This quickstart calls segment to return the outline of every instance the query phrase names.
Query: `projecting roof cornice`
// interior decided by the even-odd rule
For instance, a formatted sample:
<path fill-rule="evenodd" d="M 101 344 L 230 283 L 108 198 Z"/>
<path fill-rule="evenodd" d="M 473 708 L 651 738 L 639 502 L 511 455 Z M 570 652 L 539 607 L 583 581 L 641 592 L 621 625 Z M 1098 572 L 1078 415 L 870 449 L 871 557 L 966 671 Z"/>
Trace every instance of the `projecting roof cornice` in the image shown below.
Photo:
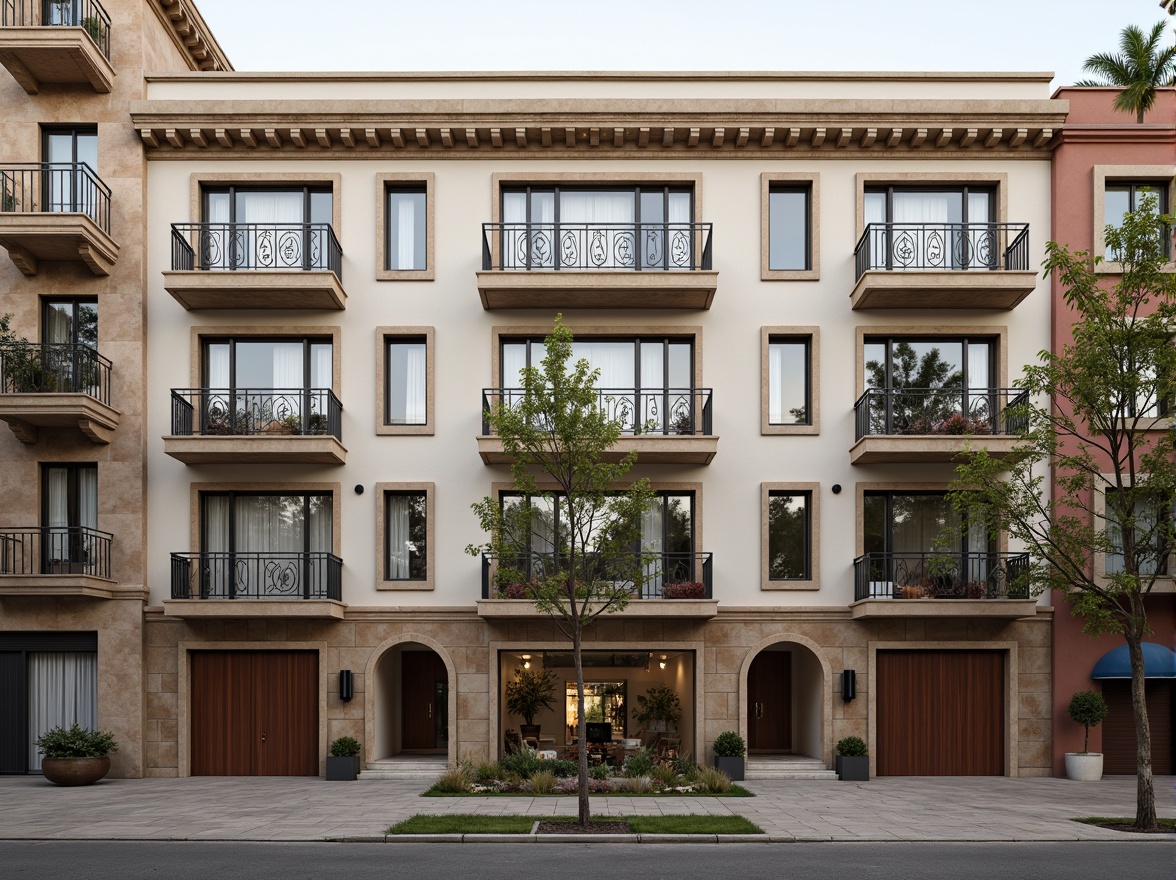
<path fill-rule="evenodd" d="M 837 154 L 851 151 L 976 153 L 997 152 L 1031 155 L 1048 150 L 1069 109 L 1065 101 L 1017 101 L 748 99 L 726 100 L 521 99 L 517 100 L 317 101 L 141 101 L 132 103 L 131 116 L 152 159 L 194 153 L 209 157 L 243 153 L 304 155 L 314 152 L 347 157 L 358 153 L 459 155 L 479 150 L 499 155 L 548 150 L 551 156 L 658 152 L 688 155 L 702 151 L 740 156 L 772 151 L 798 151 Z"/>
<path fill-rule="evenodd" d="M 194 4 L 183 0 L 152 0 L 150 7 L 167 30 L 175 44 L 186 57 L 194 71 L 233 71 L 232 65 Z"/>

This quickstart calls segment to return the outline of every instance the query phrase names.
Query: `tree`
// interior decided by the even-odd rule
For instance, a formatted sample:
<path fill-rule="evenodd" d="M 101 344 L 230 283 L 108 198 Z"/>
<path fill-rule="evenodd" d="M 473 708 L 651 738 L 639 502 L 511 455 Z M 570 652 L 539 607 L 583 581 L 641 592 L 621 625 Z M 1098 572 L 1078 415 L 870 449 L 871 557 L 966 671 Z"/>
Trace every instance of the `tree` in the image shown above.
<path fill-rule="evenodd" d="M 1106 227 L 1106 241 L 1121 255 L 1122 275 L 1111 288 L 1095 268 L 1100 259 L 1049 241 L 1044 267 L 1063 282 L 1065 302 L 1074 312 L 1073 341 L 1026 368 L 1019 385 L 1030 393 L 1024 407 L 1027 426 L 1012 457 L 1001 463 L 981 451 L 969 452 L 952 485 L 952 503 L 984 518 L 990 535 L 1004 530 L 1032 554 L 1029 576 L 1035 592 L 1053 588 L 1064 594 L 1088 635 L 1121 632 L 1130 652 L 1132 700 L 1137 741 L 1137 830 L 1154 830 L 1156 819 L 1150 738 L 1144 693 L 1142 640 L 1149 631 L 1144 600 L 1165 570 L 1174 543 L 1172 505 L 1176 492 L 1176 432 L 1162 427 L 1176 390 L 1176 352 L 1171 335 L 1176 313 L 1176 275 L 1163 272 L 1170 218 L 1157 216 L 1155 199 L 1150 197 L 1117 228 Z M 1045 474 L 1051 468 L 1056 494 L 1049 495 Z"/>
<path fill-rule="evenodd" d="M 1102 79 L 1081 81 L 1075 84 L 1082 87 L 1097 87 L 1114 86 L 1122 89 L 1113 104 L 1117 110 L 1137 113 L 1137 121 L 1143 124 L 1146 112 L 1154 106 L 1157 88 L 1176 84 L 1176 45 L 1161 49 L 1159 45 L 1165 26 L 1163 22 L 1157 22 L 1146 37 L 1140 27 L 1128 24 L 1121 33 L 1119 40 L 1120 54 L 1100 53 L 1090 56 L 1084 63 L 1083 70 L 1098 75 Z"/>
<path fill-rule="evenodd" d="M 512 459 L 512 479 L 523 500 L 510 505 L 490 496 L 472 505 L 490 541 L 466 548 L 471 555 L 486 553 L 498 561 L 497 584 L 526 584 L 526 596 L 572 641 L 577 687 L 579 758 L 579 818 L 584 827 L 590 822 L 582 645 L 585 629 L 601 615 L 622 610 L 645 580 L 655 576 L 653 555 L 641 551 L 641 517 L 654 499 L 647 480 L 639 480 L 623 491 L 616 488 L 636 461 L 635 452 L 615 463 L 602 460 L 621 436 L 622 423 L 609 418 L 596 389 L 599 374 L 583 359 L 571 364 L 573 334 L 558 315 L 541 365 L 521 371 L 521 392 L 508 401 L 498 401 L 485 416 Z M 555 490 L 541 487 L 537 474 Z"/>

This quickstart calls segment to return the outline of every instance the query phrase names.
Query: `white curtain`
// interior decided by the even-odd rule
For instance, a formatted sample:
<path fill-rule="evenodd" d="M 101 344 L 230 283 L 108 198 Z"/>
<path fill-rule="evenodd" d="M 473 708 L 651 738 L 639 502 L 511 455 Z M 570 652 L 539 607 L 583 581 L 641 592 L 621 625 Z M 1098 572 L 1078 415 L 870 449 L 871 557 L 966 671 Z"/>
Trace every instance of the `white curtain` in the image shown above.
<path fill-rule="evenodd" d="M 271 389 L 283 391 L 281 395 L 272 395 L 270 418 L 280 420 L 291 417 L 302 417 L 302 396 L 290 391 L 304 388 L 303 371 L 303 345 L 300 341 L 291 343 L 278 343 L 273 346 L 273 368 Z M 259 401 L 264 411 L 266 401 Z"/>
<path fill-rule="evenodd" d="M 32 770 L 41 770 L 41 756 L 35 744 L 36 739 L 51 728 L 59 726 L 69 727 L 76 722 L 87 729 L 97 728 L 97 654 L 64 652 L 59 653 L 32 653 L 28 655 L 29 697 L 29 765 Z"/>
<path fill-rule="evenodd" d="M 411 497 L 406 495 L 389 495 L 387 499 L 387 510 L 388 578 L 394 580 L 410 578 L 410 553 L 411 535 L 410 531 L 411 505 Z"/>
<path fill-rule="evenodd" d="M 415 265 L 416 236 L 415 203 L 411 198 L 400 198 L 398 202 L 397 229 L 397 262 L 395 268 L 400 269 L 412 269 L 425 268 Z"/>
<path fill-rule="evenodd" d="M 68 493 L 68 470 L 64 468 L 49 468 L 47 474 L 47 525 L 52 528 L 62 528 L 69 526 Z"/>
<path fill-rule="evenodd" d="M 595 224 L 632 224 L 635 220 L 635 200 L 633 192 L 593 192 L 563 191 L 560 197 L 560 223 Z"/>
<path fill-rule="evenodd" d="M 799 419 L 792 410 L 804 406 L 803 384 L 805 380 L 806 367 L 805 362 L 805 347 L 801 344 L 786 344 L 773 344 L 769 346 L 769 420 L 770 424 L 793 424 L 807 419 Z"/>
<path fill-rule="evenodd" d="M 332 501 L 331 496 L 312 496 L 309 500 L 309 548 L 311 552 L 333 552 Z"/>
<path fill-rule="evenodd" d="M 641 552 L 660 554 L 664 552 L 664 501 L 660 497 L 654 499 L 650 506 L 643 512 L 641 520 Z M 663 560 L 657 558 L 650 567 L 646 567 L 645 574 L 651 576 L 643 586 L 644 595 L 660 597 L 664 578 L 664 567 Z"/>
<path fill-rule="evenodd" d="M 423 425 L 427 422 L 426 401 L 426 346 L 423 342 L 405 346 L 405 408 L 404 423 L 412 425 Z"/>
<path fill-rule="evenodd" d="M 317 345 L 312 347 L 311 380 L 311 388 L 318 389 L 331 389 L 333 385 L 333 356 L 331 346 Z"/>
<path fill-rule="evenodd" d="M 256 268 L 298 267 L 302 265 L 304 241 L 302 229 L 273 228 L 275 224 L 300 224 L 304 222 L 304 196 L 303 192 L 238 192 L 237 224 L 262 224 L 262 228 L 250 230 L 247 234 L 247 265 Z"/>
<path fill-rule="evenodd" d="M 527 222 L 528 194 L 524 192 L 504 193 L 502 204 L 503 235 L 499 243 L 503 268 L 525 268 L 529 261 L 532 268 L 554 266 L 554 253 L 559 244 L 554 239 L 554 194 L 550 192 L 533 193 L 530 197 L 531 223 L 529 240 Z"/>
<path fill-rule="evenodd" d="M 98 476 L 96 467 L 83 467 L 78 469 L 78 508 L 79 520 L 78 525 L 88 528 L 97 528 L 97 504 Z"/>
<path fill-rule="evenodd" d="M 211 495 L 204 498 L 204 545 L 209 553 L 221 553 L 229 551 L 229 497 Z"/>

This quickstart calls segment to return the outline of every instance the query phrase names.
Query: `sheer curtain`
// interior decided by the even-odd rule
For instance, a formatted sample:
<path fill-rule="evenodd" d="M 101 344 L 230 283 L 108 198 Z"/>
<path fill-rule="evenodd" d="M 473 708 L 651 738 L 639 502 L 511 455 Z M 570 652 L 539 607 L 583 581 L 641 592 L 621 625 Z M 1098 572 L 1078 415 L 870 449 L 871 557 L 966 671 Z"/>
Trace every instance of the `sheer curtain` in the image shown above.
<path fill-rule="evenodd" d="M 649 507 L 643 512 L 641 520 L 641 551 L 645 553 L 664 554 L 664 503 L 662 498 L 655 498 Z M 655 561 L 644 569 L 647 579 L 643 587 L 643 596 L 660 597 L 665 577 L 666 560 L 662 558 Z"/>
<path fill-rule="evenodd" d="M 29 767 L 34 770 L 41 770 L 41 756 L 35 744 L 36 739 L 49 729 L 59 726 L 69 727 L 75 722 L 91 730 L 97 727 L 97 654 L 64 652 L 59 653 L 29 653 L 28 659 L 29 693 Z"/>
<path fill-rule="evenodd" d="M 894 231 L 892 241 L 896 265 L 923 268 L 952 268 L 954 259 L 954 236 L 946 224 L 961 221 L 962 196 L 958 193 L 914 192 L 893 192 L 892 197 L 893 222 L 897 224 L 918 224 L 918 228 L 899 228 Z M 904 255 L 906 244 L 913 237 L 915 250 L 913 254 Z"/>
<path fill-rule="evenodd" d="M 691 239 L 691 224 L 693 220 L 691 208 L 691 195 L 687 193 L 670 193 L 668 214 L 670 237 L 669 249 L 666 258 L 671 268 L 691 268 L 694 262 L 693 255 L 695 244 Z"/>
<path fill-rule="evenodd" d="M 635 235 L 635 198 L 633 192 L 615 192 L 572 191 L 561 192 L 560 204 L 561 237 L 561 255 L 570 251 L 565 246 L 569 231 L 579 243 L 576 265 L 581 268 L 626 267 L 635 265 L 637 243 Z"/>
<path fill-rule="evenodd" d="M 304 196 L 302 192 L 253 192 L 238 192 L 236 223 L 241 224 L 260 224 L 262 228 L 252 229 L 247 232 L 248 244 L 246 265 L 258 268 L 295 267 L 303 265 L 304 237 L 302 228 L 287 228 L 284 224 L 302 224 L 304 220 Z"/>
<path fill-rule="evenodd" d="M 97 468 L 79 468 L 78 473 L 78 503 L 79 525 L 88 529 L 97 529 L 97 501 L 98 479 Z M 91 537 L 84 533 L 80 536 L 79 545 L 82 557 L 72 561 L 88 565 L 97 565 L 98 557 L 90 546 Z"/>
<path fill-rule="evenodd" d="M 596 386 L 602 391 L 601 406 L 607 410 L 609 416 L 622 422 L 623 430 L 630 431 L 638 416 L 636 397 L 636 355 L 634 343 L 625 341 L 594 341 L 590 342 L 573 342 L 573 363 L 582 358 L 588 361 L 591 367 L 600 371 Z"/>
<path fill-rule="evenodd" d="M 500 244 L 503 268 L 549 267 L 554 265 L 554 249 L 559 245 L 554 240 L 554 192 L 538 192 L 530 194 L 523 192 L 509 192 L 503 194 L 502 205 L 503 234 Z M 528 235 L 527 217 L 528 201 L 530 205 L 531 222 Z"/>
<path fill-rule="evenodd" d="M 300 417 L 302 410 L 301 395 L 295 391 L 304 387 L 303 356 L 303 344 L 299 342 L 273 344 L 272 390 L 283 392 L 279 395 L 273 395 L 270 414 L 273 420 L 280 420 L 291 416 Z"/>
<path fill-rule="evenodd" d="M 410 565 L 410 550 L 411 536 L 410 531 L 411 497 L 406 495 L 388 495 L 387 500 L 387 545 L 388 549 L 387 578 L 393 580 L 407 579 L 411 576 Z"/>
<path fill-rule="evenodd" d="M 397 251 L 397 262 L 394 268 L 401 269 L 412 269 L 423 268 L 415 264 L 416 241 L 415 202 L 408 198 L 399 198 L 398 202 L 397 221 L 398 244 Z"/>
<path fill-rule="evenodd" d="M 427 420 L 426 403 L 426 346 L 423 342 L 405 345 L 405 363 L 404 374 L 405 392 L 404 423 L 411 425 L 425 425 Z"/>

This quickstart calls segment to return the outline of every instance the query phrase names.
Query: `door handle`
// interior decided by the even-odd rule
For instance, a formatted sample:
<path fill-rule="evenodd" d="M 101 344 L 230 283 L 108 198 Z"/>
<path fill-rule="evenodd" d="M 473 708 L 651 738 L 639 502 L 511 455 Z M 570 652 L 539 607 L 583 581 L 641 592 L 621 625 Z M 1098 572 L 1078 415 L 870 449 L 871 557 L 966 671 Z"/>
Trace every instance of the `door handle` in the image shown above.
<path fill-rule="evenodd" d="M 432 720 L 432 709 L 433 707 L 430 701 L 427 705 L 427 710 L 428 718 Z"/>
<path fill-rule="evenodd" d="M 761 719 L 764 717 L 763 712 L 763 704 L 760 702 L 755 702 L 755 715 L 756 719 Z"/>
<path fill-rule="evenodd" d="M 266 740 L 266 732 L 262 730 L 261 741 L 264 743 Z"/>

